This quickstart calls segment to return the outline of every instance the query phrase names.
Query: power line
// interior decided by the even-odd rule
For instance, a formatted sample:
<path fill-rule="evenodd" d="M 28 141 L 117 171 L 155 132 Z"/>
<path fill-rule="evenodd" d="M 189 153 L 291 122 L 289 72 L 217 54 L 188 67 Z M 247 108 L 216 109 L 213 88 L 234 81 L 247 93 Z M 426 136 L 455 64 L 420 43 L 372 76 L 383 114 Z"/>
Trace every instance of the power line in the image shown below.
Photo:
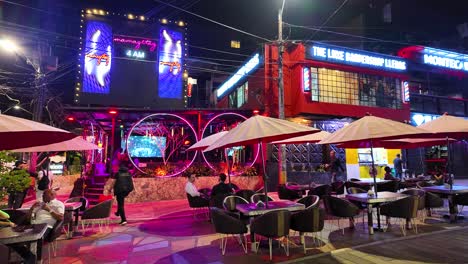
<path fill-rule="evenodd" d="M 25 5 L 18 3 L 4 0 L 0 0 L 0 2 L 4 2 L 5 3 L 22 7 L 34 10 L 40 12 L 45 13 L 50 15 L 50 14 L 58 16 L 65 16 L 63 15 L 58 13 L 52 12 L 45 10 L 33 7 L 26 5 Z"/>
<path fill-rule="evenodd" d="M 166 5 L 197 17 L 208 21 L 213 23 L 227 28 L 244 34 L 249 36 L 253 37 L 269 42 L 271 42 L 271 40 L 265 38 L 251 33 L 245 31 L 240 29 L 235 28 L 214 20 L 197 14 L 181 8 L 171 4 L 158 0 L 153 0 L 156 2 Z"/>
<path fill-rule="evenodd" d="M 409 46 L 413 45 L 417 45 L 419 44 L 405 42 L 389 40 L 380 39 L 376 38 L 368 37 L 357 35 L 346 33 L 321 29 L 313 27 L 303 26 L 291 24 L 285 22 L 285 24 L 286 24 L 292 27 L 300 28 L 317 31 L 333 34 L 350 37 L 375 41 L 382 42 L 391 43 L 401 45 Z M 310 39 L 307 40 L 303 42 L 310 42 Z"/>
<path fill-rule="evenodd" d="M 307 41 L 312 39 L 328 22 L 335 16 L 348 1 L 349 0 L 344 0 L 340 6 L 326 19 L 318 29 Z"/>
<path fill-rule="evenodd" d="M 230 52 L 219 50 L 208 48 L 198 46 L 190 45 L 186 45 L 193 48 L 205 50 L 221 53 L 232 55 L 247 57 L 251 57 L 251 55 Z"/>

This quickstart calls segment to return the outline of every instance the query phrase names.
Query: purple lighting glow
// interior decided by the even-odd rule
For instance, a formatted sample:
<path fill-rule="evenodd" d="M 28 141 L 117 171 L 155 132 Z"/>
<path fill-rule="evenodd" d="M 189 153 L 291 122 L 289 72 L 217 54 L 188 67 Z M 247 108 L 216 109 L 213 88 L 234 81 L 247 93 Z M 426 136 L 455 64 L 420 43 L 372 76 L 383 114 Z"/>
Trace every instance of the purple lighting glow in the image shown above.
<path fill-rule="evenodd" d="M 160 98 L 167 98 L 182 99 L 182 78 L 183 52 L 183 33 L 176 31 L 170 31 L 163 27 L 160 31 L 160 50 L 158 67 L 159 73 L 159 89 L 158 93 Z"/>
<path fill-rule="evenodd" d="M 87 25 L 84 61 L 85 70 L 83 73 L 83 92 L 88 93 L 93 93 L 108 94 L 110 91 L 110 73 L 112 57 L 112 30 L 110 26 L 102 22 L 90 21 Z"/>

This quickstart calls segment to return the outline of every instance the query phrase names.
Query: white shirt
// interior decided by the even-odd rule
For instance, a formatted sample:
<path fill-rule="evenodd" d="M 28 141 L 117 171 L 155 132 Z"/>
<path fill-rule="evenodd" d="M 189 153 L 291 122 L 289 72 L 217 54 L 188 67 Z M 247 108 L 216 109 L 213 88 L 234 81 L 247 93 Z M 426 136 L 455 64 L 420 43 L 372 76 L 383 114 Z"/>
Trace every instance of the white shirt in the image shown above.
<path fill-rule="evenodd" d="M 185 189 L 186 193 L 190 194 L 192 197 L 199 196 L 200 196 L 200 193 L 199 193 L 197 188 L 196 187 L 192 182 L 188 181 L 186 184 Z"/>
<path fill-rule="evenodd" d="M 39 224 L 46 223 L 49 228 L 53 228 L 53 227 L 57 221 L 52 215 L 51 212 L 48 212 L 40 207 L 35 209 L 34 208 L 35 218 L 31 220 L 32 225 L 33 224 Z M 64 214 L 65 210 L 65 206 L 62 202 L 57 200 L 56 198 L 48 203 L 47 204 L 54 213 Z"/>

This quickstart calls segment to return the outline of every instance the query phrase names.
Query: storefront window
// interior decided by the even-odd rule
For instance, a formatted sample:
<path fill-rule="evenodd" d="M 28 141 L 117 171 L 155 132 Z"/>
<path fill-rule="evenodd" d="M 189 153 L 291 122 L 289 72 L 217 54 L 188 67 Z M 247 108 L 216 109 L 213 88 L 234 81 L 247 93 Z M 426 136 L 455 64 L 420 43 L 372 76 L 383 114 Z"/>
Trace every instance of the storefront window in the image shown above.
<path fill-rule="evenodd" d="M 383 107 L 390 108 L 401 108 L 401 81 L 395 78 L 349 72 L 323 68 L 311 68 L 311 79 L 312 101 L 316 101 L 332 103 L 355 105 Z"/>

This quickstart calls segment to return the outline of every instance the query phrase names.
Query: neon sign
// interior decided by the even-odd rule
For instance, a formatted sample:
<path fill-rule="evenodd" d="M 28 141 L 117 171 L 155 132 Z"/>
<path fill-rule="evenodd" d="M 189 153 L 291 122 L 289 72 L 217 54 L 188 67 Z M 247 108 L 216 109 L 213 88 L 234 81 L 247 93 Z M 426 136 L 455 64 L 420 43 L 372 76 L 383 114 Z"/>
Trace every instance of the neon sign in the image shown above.
<path fill-rule="evenodd" d="M 140 59 L 144 59 L 145 57 L 145 52 L 141 51 L 131 50 L 127 50 L 126 55 L 127 57 L 131 57 Z"/>
<path fill-rule="evenodd" d="M 229 90 L 236 85 L 239 81 L 245 77 L 252 71 L 257 68 L 257 67 L 260 63 L 260 55 L 257 53 L 231 77 L 217 89 L 217 97 L 220 98 Z"/>
<path fill-rule="evenodd" d="M 113 41 L 125 44 L 130 44 L 134 45 L 134 49 L 139 50 L 142 45 L 145 46 L 149 47 L 149 51 L 154 52 L 157 46 L 156 42 L 151 41 L 153 40 L 147 39 L 140 39 L 123 37 L 119 36 L 114 38 Z"/>
<path fill-rule="evenodd" d="M 400 58 L 371 52 L 357 50 L 329 45 L 319 44 L 314 44 L 308 49 L 307 56 L 308 58 L 325 61 L 338 62 L 345 64 L 362 67 L 375 68 L 396 71 L 402 71 L 406 70 L 406 61 Z"/>
<path fill-rule="evenodd" d="M 181 67 L 180 63 L 176 61 L 174 62 L 166 62 L 162 61 L 161 60 L 160 65 L 164 65 L 169 66 L 169 72 L 173 72 L 174 68 L 176 70 L 180 70 L 181 68 Z"/>
<path fill-rule="evenodd" d="M 83 81 L 83 92 L 88 93 L 93 93 L 108 94 L 110 91 L 110 84 L 111 80 L 110 75 L 110 71 L 112 63 L 113 54 L 112 29 L 108 24 L 96 21 L 89 21 L 87 25 L 85 47 Z"/>
<path fill-rule="evenodd" d="M 423 63 L 446 68 L 457 70 L 468 71 L 468 56 L 463 54 L 436 49 L 432 48 L 428 48 L 424 48 Z"/>
<path fill-rule="evenodd" d="M 100 62 L 105 62 L 105 65 L 108 66 L 110 62 L 110 58 L 108 54 L 105 53 L 100 55 L 94 54 L 87 54 L 86 57 L 92 59 L 96 59 L 97 61 L 97 65 L 99 65 L 102 63 Z"/>

